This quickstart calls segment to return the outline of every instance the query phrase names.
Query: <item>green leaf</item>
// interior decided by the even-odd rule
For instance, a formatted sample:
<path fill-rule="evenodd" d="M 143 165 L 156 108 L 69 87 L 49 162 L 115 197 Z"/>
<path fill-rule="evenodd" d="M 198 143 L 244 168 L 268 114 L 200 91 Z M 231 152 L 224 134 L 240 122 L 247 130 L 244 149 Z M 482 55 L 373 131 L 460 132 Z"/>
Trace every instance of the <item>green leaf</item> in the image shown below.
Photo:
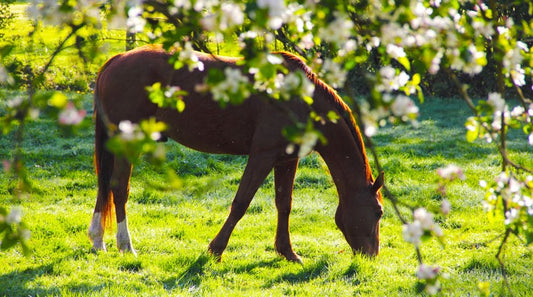
<path fill-rule="evenodd" d="M 184 111 L 185 107 L 185 104 L 183 100 L 177 100 L 176 104 L 176 108 L 180 113 Z"/>
<path fill-rule="evenodd" d="M 479 133 L 479 129 L 476 128 L 475 130 L 467 130 L 466 134 L 466 138 L 468 142 L 474 142 L 478 137 Z"/>
<path fill-rule="evenodd" d="M 68 99 L 66 95 L 60 92 L 56 92 L 49 98 L 48 103 L 49 105 L 55 107 L 59 109 L 62 109 L 66 107 L 68 103 Z"/>
<path fill-rule="evenodd" d="M 398 62 L 403 66 L 404 66 L 407 71 L 410 71 L 411 68 L 410 63 L 407 57 L 401 57 L 397 59 Z"/>
<path fill-rule="evenodd" d="M 424 95 L 422 90 L 420 86 L 418 85 L 414 88 L 416 88 L 418 97 L 420 103 L 424 103 Z"/>
<path fill-rule="evenodd" d="M 419 73 L 415 73 L 412 78 L 412 84 L 415 85 L 419 85 L 421 81 L 421 77 Z"/>

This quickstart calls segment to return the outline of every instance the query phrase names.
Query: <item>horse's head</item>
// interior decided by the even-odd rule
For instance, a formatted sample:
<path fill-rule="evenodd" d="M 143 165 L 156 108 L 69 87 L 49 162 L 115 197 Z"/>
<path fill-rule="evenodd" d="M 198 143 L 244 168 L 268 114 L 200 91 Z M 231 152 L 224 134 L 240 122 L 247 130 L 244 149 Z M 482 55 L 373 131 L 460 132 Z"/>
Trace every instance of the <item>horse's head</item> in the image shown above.
<path fill-rule="evenodd" d="M 354 253 L 359 252 L 369 256 L 374 256 L 378 254 L 379 250 L 379 224 L 383 211 L 381 203 L 381 196 L 380 189 L 383 185 L 383 173 L 381 173 L 375 181 L 367 187 L 352 195 L 347 199 L 341 200 L 336 212 L 335 219 L 337 226 L 341 230 Z"/>

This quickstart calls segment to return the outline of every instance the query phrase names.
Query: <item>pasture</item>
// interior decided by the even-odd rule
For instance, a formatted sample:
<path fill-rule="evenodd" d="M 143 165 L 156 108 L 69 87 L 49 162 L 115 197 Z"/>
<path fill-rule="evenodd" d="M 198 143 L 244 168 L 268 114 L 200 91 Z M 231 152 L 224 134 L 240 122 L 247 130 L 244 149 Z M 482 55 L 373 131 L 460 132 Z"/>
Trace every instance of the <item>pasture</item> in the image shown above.
<path fill-rule="evenodd" d="M 0 204 L 21 205 L 24 217 L 32 232 L 30 243 L 32 254 L 26 258 L 16 249 L 0 252 L 0 295 L 13 296 L 39 295 L 90 296 L 225 296 L 279 296 L 283 295 L 306 296 L 411 296 L 417 292 L 417 282 L 414 272 L 417 266 L 415 250 L 402 239 L 401 226 L 389 202 L 385 201 L 385 214 L 381 224 L 381 253 L 375 260 L 353 255 L 333 219 L 338 197 L 335 188 L 322 160 L 315 153 L 301 160 L 296 179 L 291 227 L 293 245 L 304 261 L 303 265 L 287 262 L 276 254 L 273 246 L 276 213 L 273 197 L 273 179 L 270 175 L 258 192 L 249 210 L 234 232 L 220 264 L 206 253 L 208 244 L 225 219 L 246 162 L 244 157 L 208 155 L 192 151 L 174 143 L 168 143 L 168 162 L 161 168 L 143 162 L 134 169 L 129 206 L 130 226 L 138 257 L 118 253 L 112 232 L 107 233 L 108 253 L 92 253 L 87 233 L 96 195 L 96 179 L 92 166 L 93 128 L 90 116 L 74 136 L 64 135 L 55 124 L 55 119 L 43 117 L 29 125 L 23 148 L 34 189 L 30 196 L 19 201 L 13 201 L 14 180 L 0 172 Z M 376 139 L 386 174 L 386 183 L 405 203 L 437 208 L 442 197 L 436 191 L 436 169 L 450 163 L 463 167 L 468 180 L 452 184 L 447 191 L 453 210 L 447 218 L 437 217 L 445 232 L 445 247 L 433 239 L 422 246 L 422 251 L 428 264 L 439 265 L 449 276 L 443 283 L 443 296 L 481 295 L 477 284 L 486 283 L 494 295 L 505 294 L 498 262 L 494 257 L 498 247 L 502 223 L 483 212 L 481 204 L 484 194 L 478 187 L 479 179 L 488 179 L 499 170 L 499 158 L 490 146 L 482 143 L 470 144 L 465 141 L 463 122 L 469 114 L 459 100 L 428 99 L 421 107 L 420 128 L 405 125 L 381 129 Z M 532 252 L 514 239 L 504 250 L 509 280 L 515 296 L 527 296 L 533 289 L 532 273 L 533 269 Z M 512 140 L 523 135 L 517 134 L 508 142 L 514 157 L 532 163 L 531 148 Z M 10 159 L 13 135 L 4 135 L 0 142 L 0 157 Z M 168 169 L 178 174 L 183 184 L 177 189 L 168 189 L 166 182 Z M 82 96 L 83 106 L 91 111 L 91 94 Z M 4 110 L 6 100 L 1 100 L 0 113 Z M 14 95 L 2 90 L 2 98 Z"/>
<path fill-rule="evenodd" d="M 19 248 L 0 252 L 0 296 L 413 296 L 421 290 L 414 272 L 418 265 L 414 248 L 402 239 L 402 224 L 396 216 L 389 201 L 385 199 L 385 213 L 381 223 L 381 254 L 373 259 L 352 255 L 350 248 L 335 224 L 334 215 L 338 202 L 337 192 L 323 161 L 316 153 L 302 159 L 296 177 L 291 225 L 291 237 L 294 249 L 303 259 L 303 264 L 290 263 L 276 254 L 274 247 L 276 215 L 272 174 L 264 182 L 243 219 L 238 224 L 220 263 L 207 254 L 207 246 L 225 220 L 246 163 L 246 157 L 201 154 L 172 142 L 166 143 L 168 162 L 159 168 L 144 161 L 134 168 L 128 209 L 130 229 L 138 256 L 118 253 L 113 231 L 106 234 L 108 253 L 92 253 L 87 231 L 91 219 L 97 188 L 93 165 L 94 124 L 91 118 L 92 96 L 89 92 L 97 70 L 106 58 L 124 49 L 123 32 L 102 30 L 101 35 L 107 46 L 107 53 L 90 65 L 84 65 L 72 46 L 58 56 L 42 86 L 69 90 L 68 96 L 80 103 L 90 113 L 74 134 L 58 129 L 56 118 L 43 112 L 39 118 L 27 124 L 22 148 L 32 187 L 32 194 L 19 200 L 12 197 L 17 182 L 2 170 L 0 174 L 0 205 L 20 206 L 31 233 L 29 256 L 23 256 Z M 483 296 L 484 292 L 478 287 L 488 288 L 493 296 L 508 295 L 495 255 L 501 240 L 504 222 L 484 212 L 481 203 L 485 194 L 478 185 L 480 180 L 491 180 L 502 166 L 495 147 L 479 141 L 473 144 L 466 142 L 464 123 L 470 114 L 464 103 L 457 99 L 428 98 L 420 107 L 419 128 L 406 125 L 381 128 L 374 140 L 385 172 L 385 182 L 393 193 L 405 204 L 437 209 L 443 197 L 437 191 L 437 169 L 453 163 L 463 168 L 467 179 L 450 185 L 447 190 L 452 209 L 449 217 L 436 216 L 445 234 L 444 245 L 433 239 L 421 245 L 425 263 L 440 266 L 448 278 L 442 281 L 442 296 Z M 42 66 L 57 42 L 63 33 L 55 28 L 42 28 L 28 42 L 29 22 L 19 17 L 16 26 L 18 30 L 6 30 L 7 38 L 17 38 L 19 47 L 12 54 L 25 63 Z M 515 296 L 530 296 L 533 291 L 533 253 L 514 237 L 503 249 L 509 283 Z M 512 158 L 529 167 L 533 167 L 533 150 L 524 140 L 524 134 L 519 131 L 511 133 L 508 145 Z M 12 159 L 15 134 L 0 135 L 0 161 Z M 22 94 L 17 91 L 0 89 L 0 115 L 5 113 L 8 100 Z M 169 171 L 180 177 L 180 185 L 168 187 Z M 20 15 L 26 4 L 16 4 L 14 9 Z"/>

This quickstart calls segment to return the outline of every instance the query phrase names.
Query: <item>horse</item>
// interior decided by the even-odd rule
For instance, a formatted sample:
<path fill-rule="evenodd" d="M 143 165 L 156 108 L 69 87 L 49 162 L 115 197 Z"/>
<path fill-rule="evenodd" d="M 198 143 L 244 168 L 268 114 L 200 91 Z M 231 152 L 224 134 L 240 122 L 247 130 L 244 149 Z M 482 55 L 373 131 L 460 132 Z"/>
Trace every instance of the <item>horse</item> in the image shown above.
<path fill-rule="evenodd" d="M 283 128 L 293 123 L 295 117 L 303 123 L 307 122 L 311 110 L 324 118 L 333 111 L 338 117 L 337 121 L 325 121 L 316 127 L 328 141 L 316 143 L 314 149 L 325 161 L 338 192 L 339 202 L 335 215 L 335 221 L 354 253 L 375 256 L 379 251 L 379 223 L 383 213 L 381 190 L 383 183 L 383 172 L 374 180 L 367 158 L 361 134 L 350 109 L 333 89 L 317 77 L 300 57 L 286 52 L 273 53 L 281 58 L 285 67 L 290 71 L 302 71 L 305 76 L 315 87 L 310 105 L 300 98 L 273 101 L 266 93 L 254 92 L 241 104 L 221 107 L 209 92 L 199 91 L 197 85 L 204 84 L 209 68 L 224 70 L 227 66 L 238 70 L 240 58 L 219 56 L 195 51 L 196 58 L 205 65 L 203 70 L 184 67 L 177 70 L 168 62 L 172 54 L 159 46 L 145 46 L 115 56 L 108 60 L 100 70 L 96 80 L 94 95 L 95 107 L 95 164 L 98 183 L 97 199 L 89 230 L 89 236 L 95 250 L 106 250 L 103 237 L 106 224 L 110 223 L 113 203 L 117 224 L 117 247 L 122 252 L 136 253 L 132 245 L 126 213 L 132 165 L 125 157 L 115 155 L 106 149 L 105 144 L 111 134 L 109 126 L 119 124 L 122 120 L 137 123 L 144 119 L 154 118 L 168 125 L 164 136 L 192 149 L 207 153 L 248 155 L 248 160 L 227 218 L 220 230 L 208 246 L 208 251 L 219 260 L 237 223 L 244 215 L 258 188 L 273 169 L 275 188 L 275 203 L 277 211 L 277 226 L 275 238 L 275 249 L 278 254 L 290 261 L 301 262 L 300 256 L 294 252 L 289 235 L 289 217 L 292 206 L 292 194 L 299 157 L 296 151 L 286 150 L 290 142 L 282 133 Z M 174 108 L 159 107 L 149 100 L 146 88 L 157 82 L 169 86 L 176 86 L 188 93 L 183 98 L 185 109 L 180 113 Z"/>

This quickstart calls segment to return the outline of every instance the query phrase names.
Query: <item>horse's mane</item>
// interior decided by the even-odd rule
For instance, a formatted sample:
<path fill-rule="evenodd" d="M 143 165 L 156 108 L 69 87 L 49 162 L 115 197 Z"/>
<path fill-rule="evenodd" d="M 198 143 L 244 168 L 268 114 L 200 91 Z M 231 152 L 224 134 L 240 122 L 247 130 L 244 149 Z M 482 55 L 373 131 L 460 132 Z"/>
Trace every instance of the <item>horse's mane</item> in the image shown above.
<path fill-rule="evenodd" d="M 365 148 L 361 133 L 350 109 L 348 105 L 344 102 L 333 88 L 321 80 L 305 63 L 301 58 L 293 54 L 286 52 L 280 52 L 286 62 L 291 70 L 301 70 L 315 86 L 315 92 L 320 92 L 323 98 L 326 98 L 333 105 L 349 128 L 351 133 L 353 136 L 360 153 L 364 161 L 366 169 L 366 175 L 371 178 L 371 171 L 367 157 Z"/>

